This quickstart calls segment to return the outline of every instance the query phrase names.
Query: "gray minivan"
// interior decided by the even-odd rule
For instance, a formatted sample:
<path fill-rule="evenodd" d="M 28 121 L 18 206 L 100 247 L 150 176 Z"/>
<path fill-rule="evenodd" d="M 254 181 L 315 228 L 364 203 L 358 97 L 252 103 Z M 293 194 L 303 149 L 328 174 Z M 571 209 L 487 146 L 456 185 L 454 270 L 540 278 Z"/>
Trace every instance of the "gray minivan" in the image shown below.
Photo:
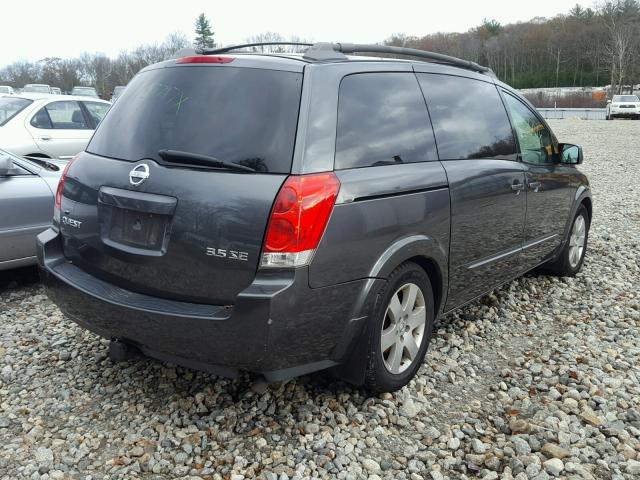
<path fill-rule="evenodd" d="M 57 192 L 53 227 L 39 236 L 39 260 L 49 294 L 70 319 L 110 340 L 114 360 L 134 348 L 150 356 L 231 377 L 245 369 L 275 381 L 327 368 L 348 381 L 378 391 L 396 390 L 409 382 L 423 361 L 437 317 L 538 266 L 557 275 L 575 275 L 583 264 L 592 209 L 588 179 L 575 167 L 583 161 L 580 146 L 559 143 L 550 128 L 526 99 L 496 78 L 489 69 L 468 61 L 420 50 L 349 44 L 315 44 L 301 54 L 228 53 L 237 48 L 212 50 L 151 65 L 139 73 L 104 118 L 87 148 L 67 167 Z M 344 55 L 372 52 L 412 55 L 410 60 Z"/>

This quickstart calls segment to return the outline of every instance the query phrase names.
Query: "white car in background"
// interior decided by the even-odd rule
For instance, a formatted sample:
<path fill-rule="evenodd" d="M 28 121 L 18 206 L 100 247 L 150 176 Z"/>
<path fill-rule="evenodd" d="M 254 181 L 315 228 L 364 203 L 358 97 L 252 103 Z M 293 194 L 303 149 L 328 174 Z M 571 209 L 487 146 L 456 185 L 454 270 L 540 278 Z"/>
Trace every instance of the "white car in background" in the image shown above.
<path fill-rule="evenodd" d="M 110 99 L 112 103 L 116 101 L 119 96 L 121 96 L 124 91 L 126 87 L 127 86 L 115 86 L 112 93 L 111 99 Z"/>
<path fill-rule="evenodd" d="M 26 93 L 50 94 L 53 93 L 50 86 L 46 84 L 28 84 L 23 87 L 22 92 Z"/>
<path fill-rule="evenodd" d="M 50 158 L 70 159 L 85 148 L 96 127 L 111 106 L 110 102 L 86 97 L 30 94 L 0 97 L 0 148 L 20 155 Z"/>
<path fill-rule="evenodd" d="M 0 85 L 0 96 L 9 95 L 14 95 L 15 93 L 14 89 L 10 86 L 6 86 Z"/>
<path fill-rule="evenodd" d="M 74 86 L 71 92 L 71 95 L 88 97 L 99 98 L 98 94 L 95 88 L 93 87 Z"/>
<path fill-rule="evenodd" d="M 611 101 L 607 102 L 606 120 L 611 120 L 614 118 L 627 117 L 636 119 L 640 119 L 640 99 L 635 95 L 614 95 Z"/>

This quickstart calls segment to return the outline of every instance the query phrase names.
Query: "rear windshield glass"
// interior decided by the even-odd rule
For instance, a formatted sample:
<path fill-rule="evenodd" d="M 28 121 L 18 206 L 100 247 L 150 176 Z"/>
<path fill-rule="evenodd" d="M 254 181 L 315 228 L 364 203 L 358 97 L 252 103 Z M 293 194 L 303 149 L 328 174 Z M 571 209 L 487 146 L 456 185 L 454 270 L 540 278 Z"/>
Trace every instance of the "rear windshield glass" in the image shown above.
<path fill-rule="evenodd" d="M 32 100 L 14 97 L 0 97 L 0 126 L 4 126 L 7 122 L 30 104 L 32 103 Z"/>
<path fill-rule="evenodd" d="M 143 159 L 159 160 L 158 151 L 165 149 L 176 150 L 212 156 L 218 159 L 251 167 L 261 172 L 290 173 L 301 91 L 302 75 L 297 73 L 259 69 L 231 67 L 226 65 L 217 67 L 190 66 L 161 68 L 142 73 L 135 77 L 101 123 L 87 149 L 91 153 L 108 157 L 132 161 Z"/>
<path fill-rule="evenodd" d="M 93 88 L 85 87 L 76 87 L 72 90 L 72 94 L 75 95 L 83 96 L 90 95 L 97 95 L 97 91 Z"/>
<path fill-rule="evenodd" d="M 25 92 L 42 93 L 50 93 L 50 87 L 46 85 L 28 85 L 23 88 L 24 93 Z"/>

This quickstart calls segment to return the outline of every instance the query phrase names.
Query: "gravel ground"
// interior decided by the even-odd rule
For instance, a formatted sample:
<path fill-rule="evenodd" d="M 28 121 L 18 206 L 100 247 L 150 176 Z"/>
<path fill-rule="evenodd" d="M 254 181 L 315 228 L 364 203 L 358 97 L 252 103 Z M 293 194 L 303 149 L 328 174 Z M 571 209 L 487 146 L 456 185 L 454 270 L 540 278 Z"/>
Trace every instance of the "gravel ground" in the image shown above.
<path fill-rule="evenodd" d="M 373 397 L 319 374 L 297 379 L 256 394 L 246 378 L 231 381 L 145 359 L 113 365 L 106 359 L 107 344 L 63 318 L 38 284 L 10 286 L 0 291 L 0 479 L 84 479 L 294 479 L 313 477 L 348 479 L 547 479 L 555 476 L 576 479 L 640 479 L 640 255 L 640 193 L 640 122 L 563 120 L 552 124 L 561 140 L 583 144 L 585 153 L 584 171 L 590 175 L 595 203 L 589 249 L 583 272 L 571 280 L 530 275 L 509 284 L 439 322 L 425 365 L 410 386 L 397 393 Z"/>

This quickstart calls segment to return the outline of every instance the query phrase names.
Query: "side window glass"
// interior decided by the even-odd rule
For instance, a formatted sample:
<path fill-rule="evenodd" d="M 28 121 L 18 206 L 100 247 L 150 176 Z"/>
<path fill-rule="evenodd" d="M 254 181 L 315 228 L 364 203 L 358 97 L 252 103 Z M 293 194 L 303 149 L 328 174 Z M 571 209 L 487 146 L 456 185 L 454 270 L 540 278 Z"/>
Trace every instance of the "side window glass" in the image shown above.
<path fill-rule="evenodd" d="M 493 84 L 469 78 L 449 75 L 420 73 L 417 76 L 427 102 L 441 160 L 506 158 L 515 157 L 516 147 L 508 117 L 498 91 Z"/>
<path fill-rule="evenodd" d="M 51 121 L 47 112 L 45 108 L 43 107 L 33 116 L 30 123 L 33 127 L 43 129 L 52 129 Z"/>
<path fill-rule="evenodd" d="M 516 132 L 520 146 L 523 161 L 527 163 L 537 164 L 552 163 L 553 145 L 551 134 L 538 117 L 524 104 L 509 94 L 505 94 L 506 102 L 510 112 L 514 128 Z"/>
<path fill-rule="evenodd" d="M 350 75 L 343 79 L 340 86 L 337 125 L 335 169 L 343 169 L 438 160 L 434 137 L 425 103 L 414 74 L 389 72 Z"/>
<path fill-rule="evenodd" d="M 83 102 L 89 112 L 91 116 L 95 126 L 97 126 L 103 118 L 109 109 L 111 105 L 95 102 Z"/>
<path fill-rule="evenodd" d="M 87 129 L 89 128 L 78 102 L 74 101 L 61 101 L 59 102 L 52 102 L 45 107 L 50 118 L 53 129 Z"/>

